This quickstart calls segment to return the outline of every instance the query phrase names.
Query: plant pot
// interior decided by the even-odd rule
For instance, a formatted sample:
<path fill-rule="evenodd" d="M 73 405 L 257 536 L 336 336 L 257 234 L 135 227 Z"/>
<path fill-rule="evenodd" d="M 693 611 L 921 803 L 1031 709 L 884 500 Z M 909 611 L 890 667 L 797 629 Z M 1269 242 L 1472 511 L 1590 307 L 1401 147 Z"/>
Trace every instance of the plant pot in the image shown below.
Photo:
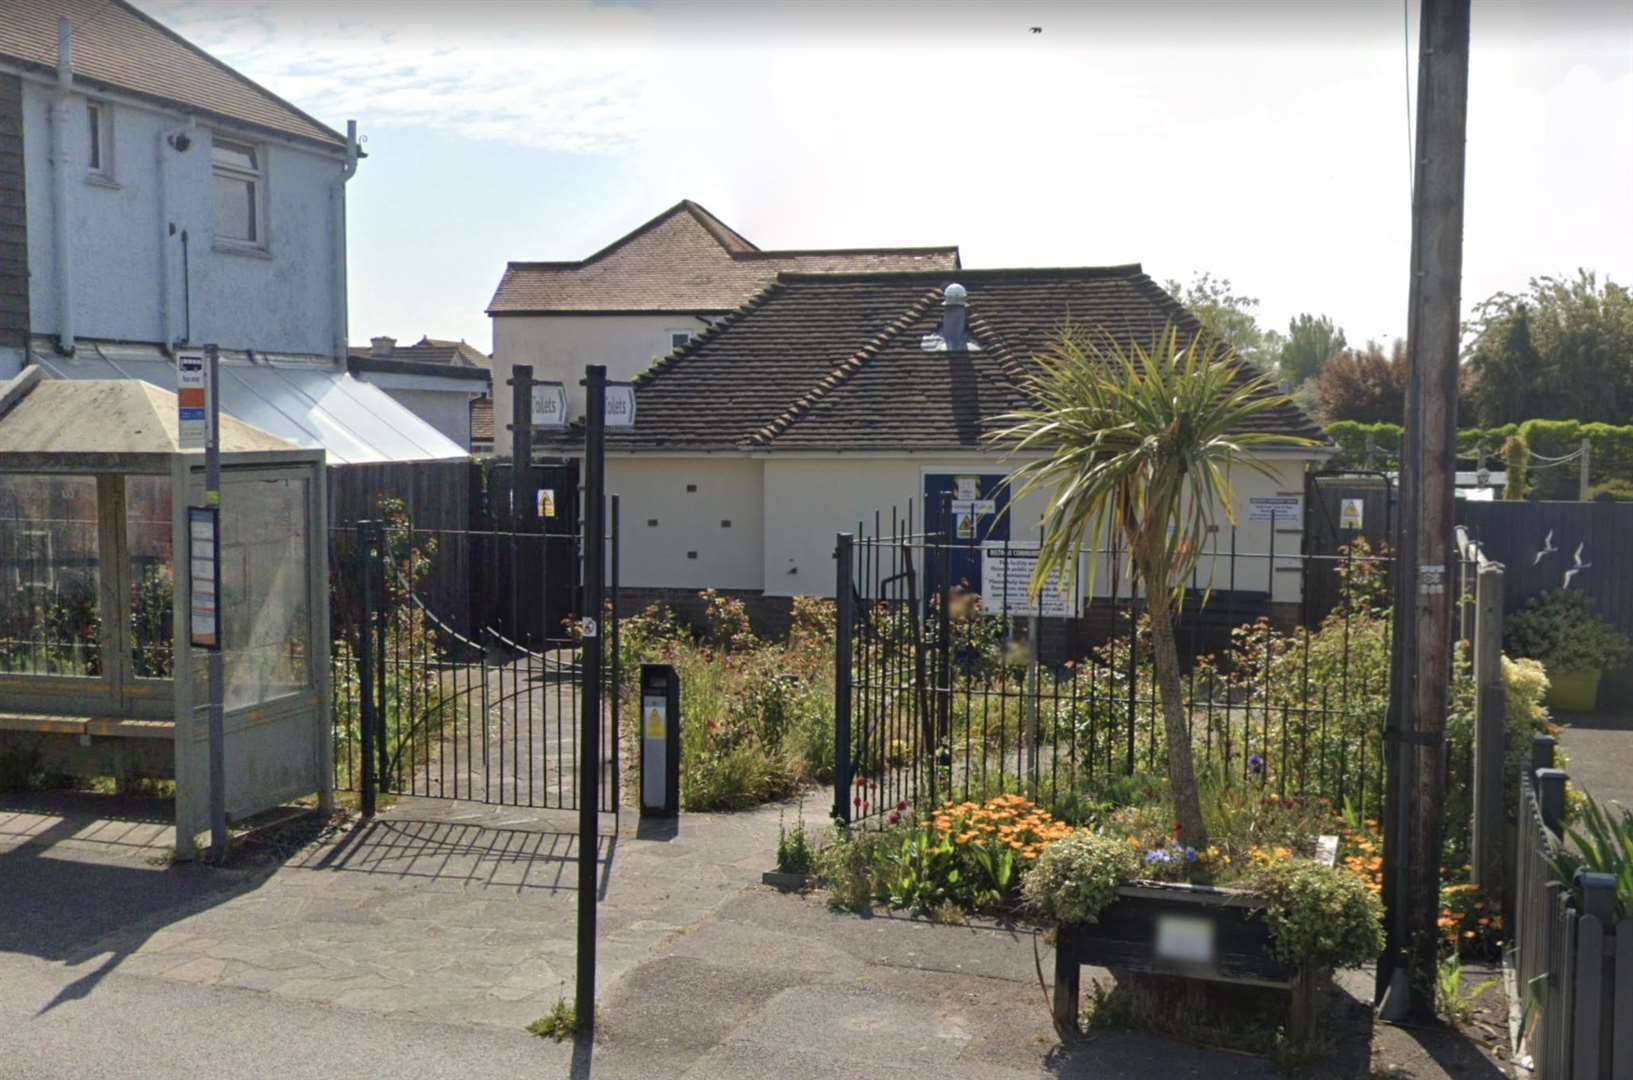
<path fill-rule="evenodd" d="M 1544 701 L 1549 708 L 1563 711 L 1578 712 L 1592 711 L 1596 707 L 1599 685 L 1603 673 L 1598 670 L 1586 671 L 1565 671 L 1558 673 L 1548 672 L 1550 685 Z"/>
<path fill-rule="evenodd" d="M 1286 966 L 1273 956 L 1263 900 L 1251 892 L 1207 886 L 1144 882 L 1123 886 L 1093 924 L 1061 924 L 1057 935 L 1054 1007 L 1057 1022 L 1065 1030 L 1074 1030 L 1080 1006 L 1081 966 L 1096 966 L 1135 976 L 1154 975 L 1288 991 L 1290 1035 L 1303 1035 L 1319 1020 L 1319 1004 L 1312 1000 L 1322 983 L 1323 972 Z"/>
<path fill-rule="evenodd" d="M 812 875 L 772 871 L 762 872 L 762 883 L 776 888 L 784 892 L 795 891 L 804 891 L 812 886 Z"/>

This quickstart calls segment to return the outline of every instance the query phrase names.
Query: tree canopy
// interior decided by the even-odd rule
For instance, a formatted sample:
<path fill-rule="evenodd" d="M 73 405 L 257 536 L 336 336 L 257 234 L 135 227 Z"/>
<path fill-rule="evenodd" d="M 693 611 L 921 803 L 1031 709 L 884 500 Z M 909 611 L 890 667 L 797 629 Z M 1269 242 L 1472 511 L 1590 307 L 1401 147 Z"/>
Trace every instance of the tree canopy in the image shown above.
<path fill-rule="evenodd" d="M 1257 298 L 1236 293 L 1230 280 L 1203 271 L 1194 275 L 1188 286 L 1170 278 L 1163 287 L 1195 316 L 1209 334 L 1244 360 L 1265 373 L 1274 370 L 1283 342 L 1280 333 L 1260 327 L 1256 313 L 1259 303 Z"/>
<path fill-rule="evenodd" d="M 1314 316 L 1305 312 L 1290 321 L 1288 333 L 1281 345 L 1278 357 L 1278 369 L 1282 379 L 1296 387 L 1319 375 L 1327 363 L 1347 346 L 1344 332 L 1326 315 Z"/>
<path fill-rule="evenodd" d="M 1580 269 L 1573 278 L 1540 277 L 1532 279 L 1525 293 L 1497 293 L 1477 307 L 1465 359 L 1473 381 L 1469 420 L 1490 427 L 1537 418 L 1625 424 L 1633 421 L 1633 297 L 1628 288 L 1607 279 L 1601 286 L 1594 272 Z"/>

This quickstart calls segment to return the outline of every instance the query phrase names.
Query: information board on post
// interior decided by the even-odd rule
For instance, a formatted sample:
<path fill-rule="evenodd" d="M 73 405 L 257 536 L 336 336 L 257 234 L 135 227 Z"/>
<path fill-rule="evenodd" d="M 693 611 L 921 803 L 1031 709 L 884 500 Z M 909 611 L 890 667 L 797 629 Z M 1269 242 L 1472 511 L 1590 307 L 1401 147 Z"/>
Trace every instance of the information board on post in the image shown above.
<path fill-rule="evenodd" d="M 537 428 L 564 428 L 567 423 L 567 402 L 565 386 L 559 382 L 533 382 L 530 387 L 533 426 Z"/>
<path fill-rule="evenodd" d="M 1032 579 L 1038 563 L 1038 545 L 1034 542 L 989 542 L 982 545 L 981 600 L 984 613 L 991 615 L 1030 616 L 1062 618 L 1074 615 L 1072 597 L 1062 589 L 1060 573 L 1056 571 L 1047 578 L 1039 595 L 1034 599 L 1030 593 Z"/>
<path fill-rule="evenodd" d="M 190 642 L 195 647 L 211 651 L 221 649 L 219 510 L 211 507 L 188 507 L 188 524 L 190 555 Z"/>
<path fill-rule="evenodd" d="M 184 353 L 177 355 L 178 445 L 182 450 L 201 450 L 206 448 L 209 432 L 209 380 L 205 357 L 200 353 Z"/>
<path fill-rule="evenodd" d="M 636 399 L 634 383 L 607 382 L 605 386 L 605 401 L 604 420 L 606 428 L 621 430 L 633 428 L 636 416 Z"/>

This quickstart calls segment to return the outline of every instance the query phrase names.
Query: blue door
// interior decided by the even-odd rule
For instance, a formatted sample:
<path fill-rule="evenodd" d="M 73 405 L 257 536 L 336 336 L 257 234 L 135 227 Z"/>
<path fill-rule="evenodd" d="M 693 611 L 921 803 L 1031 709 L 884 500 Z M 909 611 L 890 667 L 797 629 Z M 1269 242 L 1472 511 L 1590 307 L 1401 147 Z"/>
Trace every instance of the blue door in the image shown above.
<path fill-rule="evenodd" d="M 933 538 L 926 544 L 924 593 L 927 598 L 941 588 L 943 581 L 940 554 L 944 550 L 948 553 L 948 583 L 951 589 L 979 593 L 982 579 L 981 544 L 1010 539 L 1010 518 L 1006 511 L 1010 494 L 1003 473 L 960 472 L 924 475 L 925 532 Z"/>

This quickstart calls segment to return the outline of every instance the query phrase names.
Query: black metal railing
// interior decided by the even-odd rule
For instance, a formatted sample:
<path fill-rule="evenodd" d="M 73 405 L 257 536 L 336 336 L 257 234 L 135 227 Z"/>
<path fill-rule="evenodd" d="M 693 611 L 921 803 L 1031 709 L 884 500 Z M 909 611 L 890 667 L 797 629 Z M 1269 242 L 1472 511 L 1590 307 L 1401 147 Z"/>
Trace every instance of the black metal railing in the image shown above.
<path fill-rule="evenodd" d="M 851 822 L 883 820 L 896 811 L 1017 791 L 1063 809 L 1119 777 L 1160 770 L 1165 759 L 1164 723 L 1142 591 L 1131 587 L 1123 553 L 1114 548 L 1083 552 L 1084 575 L 1070 595 L 1047 589 L 1039 602 L 1027 595 L 1036 545 L 958 537 L 955 530 L 917 531 L 909 513 L 838 538 L 839 629 L 836 653 L 837 815 Z M 1322 556 L 1279 544 L 1273 521 L 1264 548 L 1250 551 L 1231 527 L 1199 562 L 1175 617 L 1176 638 L 1184 661 L 1185 718 L 1199 772 L 1223 786 L 1247 785 L 1282 799 L 1322 798 L 1372 817 L 1381 810 L 1384 785 L 1382 734 L 1387 705 L 1390 633 L 1389 560 L 1360 545 Z M 1310 609 L 1303 583 L 1317 573 L 1338 575 L 1337 604 L 1325 612 Z M 1094 596 L 1087 595 L 1089 562 L 1097 563 Z"/>
<path fill-rule="evenodd" d="M 381 793 L 565 810 L 579 807 L 582 691 L 580 623 L 581 565 L 578 538 L 529 532 L 416 528 L 404 521 L 364 522 L 331 530 L 335 776 L 337 789 L 360 791 L 371 781 Z M 616 656 L 617 620 L 607 619 L 613 646 L 603 681 L 609 685 L 599 723 L 602 769 L 596 802 L 602 812 L 617 813 L 621 673 Z M 465 630 L 430 607 L 418 587 L 444 558 L 468 569 L 472 602 L 462 610 L 490 612 L 490 623 Z M 607 540 L 616 552 L 618 526 L 615 498 Z M 617 559 L 610 567 L 611 609 L 617 610 Z M 524 627 L 522 641 L 505 631 Z"/>

